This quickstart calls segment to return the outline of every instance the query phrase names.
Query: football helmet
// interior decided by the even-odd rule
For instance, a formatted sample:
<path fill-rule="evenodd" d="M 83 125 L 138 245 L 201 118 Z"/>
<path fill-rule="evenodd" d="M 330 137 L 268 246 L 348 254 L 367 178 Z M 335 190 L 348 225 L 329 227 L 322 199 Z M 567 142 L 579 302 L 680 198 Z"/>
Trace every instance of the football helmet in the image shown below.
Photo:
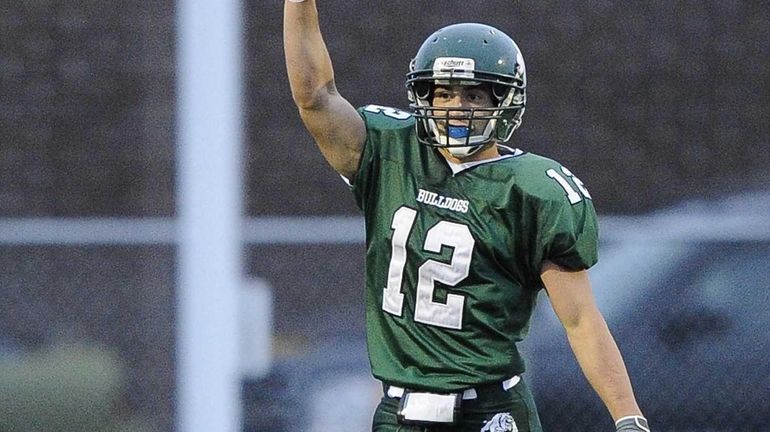
<path fill-rule="evenodd" d="M 526 102 L 526 72 L 523 57 L 517 45 L 508 35 L 491 26 L 474 23 L 460 23 L 441 28 L 426 39 L 411 62 L 406 84 L 411 109 L 416 119 L 417 136 L 420 143 L 435 147 L 446 147 L 454 156 L 463 157 L 473 154 L 485 144 L 495 141 L 506 142 L 520 125 Z M 475 86 L 484 84 L 490 88 L 495 105 L 491 108 L 443 107 L 434 106 L 432 102 L 434 86 L 439 85 L 464 85 Z M 474 127 L 479 124 L 486 126 Z"/>

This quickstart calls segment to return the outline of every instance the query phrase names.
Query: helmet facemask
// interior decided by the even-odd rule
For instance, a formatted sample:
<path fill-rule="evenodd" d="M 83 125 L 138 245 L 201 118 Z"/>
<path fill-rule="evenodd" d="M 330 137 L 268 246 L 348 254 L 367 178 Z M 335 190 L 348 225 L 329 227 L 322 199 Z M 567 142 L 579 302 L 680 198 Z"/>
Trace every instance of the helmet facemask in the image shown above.
<path fill-rule="evenodd" d="M 410 106 L 418 123 L 418 140 L 423 144 L 435 147 L 445 147 L 455 157 L 466 157 L 476 152 L 488 143 L 507 141 L 520 122 L 524 109 L 524 92 L 514 87 L 501 85 L 497 83 L 493 84 L 488 81 L 438 80 L 432 78 L 423 80 L 416 79 L 409 87 Z M 490 107 L 455 107 L 437 106 L 433 104 L 433 94 L 436 86 L 450 86 L 450 85 L 473 86 L 485 86 L 490 94 L 494 105 Z"/>

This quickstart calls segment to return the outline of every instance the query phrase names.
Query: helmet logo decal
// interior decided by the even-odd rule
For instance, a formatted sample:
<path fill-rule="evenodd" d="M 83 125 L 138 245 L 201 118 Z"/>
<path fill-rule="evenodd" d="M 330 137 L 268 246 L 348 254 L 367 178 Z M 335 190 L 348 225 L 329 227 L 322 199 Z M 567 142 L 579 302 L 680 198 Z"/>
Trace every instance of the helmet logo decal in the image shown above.
<path fill-rule="evenodd" d="M 433 66 L 433 78 L 474 78 L 475 60 L 470 58 L 444 57 L 439 57 L 435 59 Z"/>

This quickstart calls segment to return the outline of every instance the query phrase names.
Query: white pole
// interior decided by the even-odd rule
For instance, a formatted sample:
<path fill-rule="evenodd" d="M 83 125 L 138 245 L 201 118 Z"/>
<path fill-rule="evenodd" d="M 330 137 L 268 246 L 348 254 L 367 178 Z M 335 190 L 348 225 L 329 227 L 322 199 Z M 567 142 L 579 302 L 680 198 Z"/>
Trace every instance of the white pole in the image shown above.
<path fill-rule="evenodd" d="M 239 0 L 178 0 L 178 105 L 178 178 L 177 201 L 178 222 L 177 394 L 177 432 L 238 432 L 242 425 L 238 347 L 238 302 L 242 281 L 242 260 L 240 244 L 241 204 L 241 21 Z"/>
<path fill-rule="evenodd" d="M 272 309 L 273 298 L 271 286 L 266 281 L 259 278 L 252 278 L 246 282 L 241 292 L 241 307 L 239 315 L 240 329 L 240 368 L 242 377 L 248 379 L 260 379 L 269 373 L 272 361 L 272 351 L 271 347 L 273 314 Z"/>

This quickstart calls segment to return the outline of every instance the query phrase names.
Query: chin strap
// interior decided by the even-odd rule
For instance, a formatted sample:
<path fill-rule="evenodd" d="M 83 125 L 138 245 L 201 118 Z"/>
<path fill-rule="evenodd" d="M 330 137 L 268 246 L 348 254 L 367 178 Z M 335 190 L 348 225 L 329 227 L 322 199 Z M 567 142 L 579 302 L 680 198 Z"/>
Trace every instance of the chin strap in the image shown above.
<path fill-rule="evenodd" d="M 616 428 L 616 432 L 650 432 L 650 427 L 649 429 L 648 423 L 645 417 L 638 415 L 628 416 L 618 419 L 615 423 Z"/>
<path fill-rule="evenodd" d="M 456 157 L 461 158 L 467 157 L 479 151 L 484 145 L 478 145 L 476 146 L 449 147 L 445 147 L 450 154 Z"/>

